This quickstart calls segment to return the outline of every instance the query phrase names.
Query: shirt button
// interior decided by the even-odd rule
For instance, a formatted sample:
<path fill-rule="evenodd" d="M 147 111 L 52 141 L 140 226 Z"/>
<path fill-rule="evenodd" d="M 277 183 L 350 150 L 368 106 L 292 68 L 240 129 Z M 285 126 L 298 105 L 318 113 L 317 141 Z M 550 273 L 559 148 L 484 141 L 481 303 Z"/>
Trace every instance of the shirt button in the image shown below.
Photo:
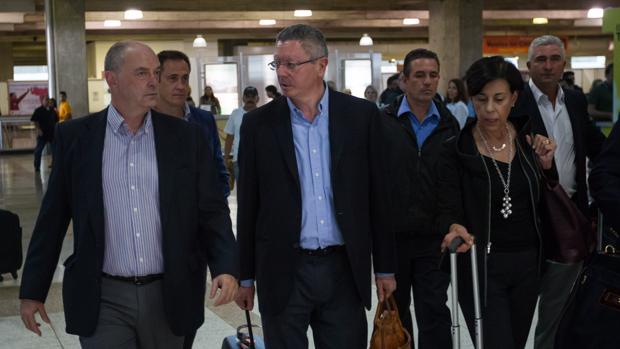
<path fill-rule="evenodd" d="M 322 196 L 318 196 L 318 200 L 322 200 Z"/>
<path fill-rule="evenodd" d="M 138 233 L 137 232 L 136 237 L 140 237 L 140 233 Z"/>
<path fill-rule="evenodd" d="M 314 174 L 316 175 L 314 176 L 319 177 L 319 173 L 318 172 Z"/>
<path fill-rule="evenodd" d="M 142 264 L 143 262 L 144 261 L 142 257 L 140 258 L 139 259 L 139 260 Z"/>
<path fill-rule="evenodd" d="M 320 220 L 320 224 L 324 224 L 324 220 Z"/>
<path fill-rule="evenodd" d="M 131 185 L 131 190 L 135 190 L 135 186 L 133 185 Z"/>
<path fill-rule="evenodd" d="M 130 164 L 130 167 L 134 167 L 134 163 L 132 161 Z"/>
<path fill-rule="evenodd" d="M 134 207 L 133 210 L 135 212 L 139 211 L 138 210 L 138 209 Z"/>
<path fill-rule="evenodd" d="M 315 153 L 317 152 L 316 149 L 313 149 L 312 152 Z"/>

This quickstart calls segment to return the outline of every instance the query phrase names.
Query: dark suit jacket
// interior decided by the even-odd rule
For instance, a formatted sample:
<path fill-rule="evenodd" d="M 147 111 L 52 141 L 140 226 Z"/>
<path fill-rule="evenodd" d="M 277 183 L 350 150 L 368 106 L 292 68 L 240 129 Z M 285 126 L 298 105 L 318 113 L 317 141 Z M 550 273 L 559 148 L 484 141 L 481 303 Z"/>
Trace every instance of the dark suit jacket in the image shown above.
<path fill-rule="evenodd" d="M 207 260 L 213 276 L 224 273 L 238 275 L 238 253 L 231 226 L 227 204 L 217 182 L 215 165 L 200 129 L 194 125 L 153 111 L 152 117 L 159 174 L 160 207 L 165 275 L 163 282 L 164 304 L 167 318 L 173 332 L 180 336 L 192 332 L 202 324 L 204 317 L 205 274 L 203 265 Z M 29 247 L 21 283 L 20 298 L 45 301 L 58 260 L 62 244 L 69 222 L 73 222 L 74 252 L 64 263 L 63 299 L 68 333 L 89 337 L 96 328 L 99 309 L 101 276 L 105 246 L 102 177 L 102 158 L 107 119 L 107 109 L 86 117 L 72 120 L 58 125 L 54 153 L 54 165 Z"/>
<path fill-rule="evenodd" d="M 226 197 L 230 194 L 229 174 L 224 163 L 219 135 L 214 116 L 211 112 L 190 106 L 190 110 L 191 114 L 188 121 L 195 123 L 201 127 L 209 145 L 209 149 L 216 162 L 219 182 Z"/>
<path fill-rule="evenodd" d="M 587 100 L 583 94 L 569 89 L 563 89 L 565 96 L 565 103 L 569 115 L 573 133 L 575 156 L 576 176 L 577 190 L 573 198 L 582 212 L 588 216 L 588 196 L 586 180 L 586 156 L 593 162 L 601 150 L 605 137 L 594 124 L 587 113 Z M 514 108 L 511 113 L 511 116 L 518 116 L 527 115 L 531 118 L 532 126 L 532 130 L 534 134 L 548 135 L 544 123 L 533 94 L 527 82 L 525 88 L 520 94 Z"/>
<path fill-rule="evenodd" d="M 246 114 L 241 129 L 239 157 L 240 175 L 238 190 L 238 237 L 241 259 L 241 279 L 256 279 L 261 314 L 274 315 L 283 310 L 291 294 L 297 262 L 302 213 L 300 184 L 295 155 L 289 107 L 286 98 L 279 98 L 260 108 Z M 375 105 L 367 101 L 329 90 L 329 130 L 331 161 L 331 176 L 334 206 L 337 222 L 343 236 L 356 285 L 361 299 L 366 306 L 370 308 L 371 292 L 371 248 L 375 272 L 395 272 L 396 263 L 393 236 L 388 227 L 385 168 L 382 162 L 382 121 Z"/>
<path fill-rule="evenodd" d="M 620 231 L 620 122 L 616 122 L 607 140 L 604 145 L 596 165 L 593 169 L 589 178 L 591 193 L 601 211 L 603 212 L 606 222 L 610 224 L 616 231 Z"/>

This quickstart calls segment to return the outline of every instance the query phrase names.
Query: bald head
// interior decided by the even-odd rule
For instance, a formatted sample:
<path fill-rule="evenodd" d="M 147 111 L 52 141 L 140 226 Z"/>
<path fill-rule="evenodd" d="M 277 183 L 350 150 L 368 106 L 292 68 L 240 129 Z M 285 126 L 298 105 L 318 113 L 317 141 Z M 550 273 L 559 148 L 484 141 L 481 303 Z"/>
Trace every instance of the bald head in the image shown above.
<path fill-rule="evenodd" d="M 131 49 L 142 50 L 147 50 L 154 54 L 151 48 L 143 43 L 136 41 L 127 40 L 115 43 L 108 51 L 105 58 L 104 65 L 104 70 L 118 72 L 121 68 L 124 62 L 125 56 L 127 51 Z"/>

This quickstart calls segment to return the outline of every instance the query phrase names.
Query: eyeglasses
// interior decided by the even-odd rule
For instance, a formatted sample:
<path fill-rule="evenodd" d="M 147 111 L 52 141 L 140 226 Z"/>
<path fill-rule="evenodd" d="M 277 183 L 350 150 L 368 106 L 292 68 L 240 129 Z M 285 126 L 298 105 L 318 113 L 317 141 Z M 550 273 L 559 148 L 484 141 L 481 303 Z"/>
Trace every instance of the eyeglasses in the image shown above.
<path fill-rule="evenodd" d="M 301 62 L 297 63 L 291 62 L 282 62 L 277 60 L 271 61 L 273 62 L 268 63 L 268 67 L 272 70 L 276 70 L 278 68 L 282 66 L 291 71 L 304 64 L 310 63 L 322 58 L 326 57 L 325 56 L 322 56 L 314 58 Z"/>

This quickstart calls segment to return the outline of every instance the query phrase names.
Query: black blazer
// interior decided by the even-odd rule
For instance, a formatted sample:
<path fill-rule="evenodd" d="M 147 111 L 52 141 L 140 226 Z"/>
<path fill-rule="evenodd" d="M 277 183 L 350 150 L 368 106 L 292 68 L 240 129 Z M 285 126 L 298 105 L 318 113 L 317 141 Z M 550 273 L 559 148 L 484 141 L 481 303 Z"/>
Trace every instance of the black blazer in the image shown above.
<path fill-rule="evenodd" d="M 571 123 L 574 141 L 576 176 L 577 189 L 573 198 L 582 212 L 590 217 L 588 210 L 588 196 L 586 178 L 586 156 L 593 162 L 601 150 L 605 137 L 590 118 L 587 112 L 587 101 L 584 94 L 570 89 L 563 89 L 565 97 L 565 102 Z M 511 116 L 520 116 L 527 115 L 530 117 L 532 125 L 532 131 L 537 134 L 548 136 L 544 123 L 533 94 L 527 82 L 525 88 L 519 95 L 517 102 L 511 112 Z"/>
<path fill-rule="evenodd" d="M 295 155 L 289 107 L 286 98 L 279 98 L 245 115 L 241 130 L 239 157 L 240 176 L 238 184 L 238 237 L 241 260 L 241 279 L 256 279 L 260 310 L 263 315 L 275 315 L 284 309 L 291 293 L 299 254 L 296 250 L 299 246 L 302 214 L 300 184 Z M 393 236 L 388 227 L 387 210 L 388 206 L 385 173 L 383 162 L 382 121 L 375 105 L 367 101 L 329 90 L 329 132 L 331 160 L 331 178 L 337 223 L 342 233 L 359 295 L 366 307 L 370 307 L 371 293 L 371 249 L 375 272 L 395 272 L 396 263 Z"/>
<path fill-rule="evenodd" d="M 238 276 L 238 252 L 231 226 L 228 207 L 218 183 L 215 163 L 201 130 L 193 124 L 152 111 L 152 118 L 159 175 L 160 209 L 165 275 L 163 283 L 165 313 L 174 334 L 180 336 L 194 332 L 204 321 L 204 301 L 206 278 L 205 262 L 209 264 L 213 276 L 224 273 Z M 102 177 L 102 158 L 107 119 L 107 109 L 86 117 L 72 120 L 58 125 L 54 153 L 54 165 L 29 247 L 21 283 L 20 298 L 45 301 L 59 257 L 62 244 L 69 222 L 73 222 L 74 252 L 64 263 L 63 299 L 68 333 L 84 336 L 90 336 L 95 331 L 99 310 L 102 266 L 105 246 Z"/>
<path fill-rule="evenodd" d="M 602 150 L 596 165 L 593 169 L 589 178 L 591 193 L 598 206 L 603 213 L 606 222 L 612 226 L 616 231 L 620 231 L 620 122 L 616 122 Z"/>

